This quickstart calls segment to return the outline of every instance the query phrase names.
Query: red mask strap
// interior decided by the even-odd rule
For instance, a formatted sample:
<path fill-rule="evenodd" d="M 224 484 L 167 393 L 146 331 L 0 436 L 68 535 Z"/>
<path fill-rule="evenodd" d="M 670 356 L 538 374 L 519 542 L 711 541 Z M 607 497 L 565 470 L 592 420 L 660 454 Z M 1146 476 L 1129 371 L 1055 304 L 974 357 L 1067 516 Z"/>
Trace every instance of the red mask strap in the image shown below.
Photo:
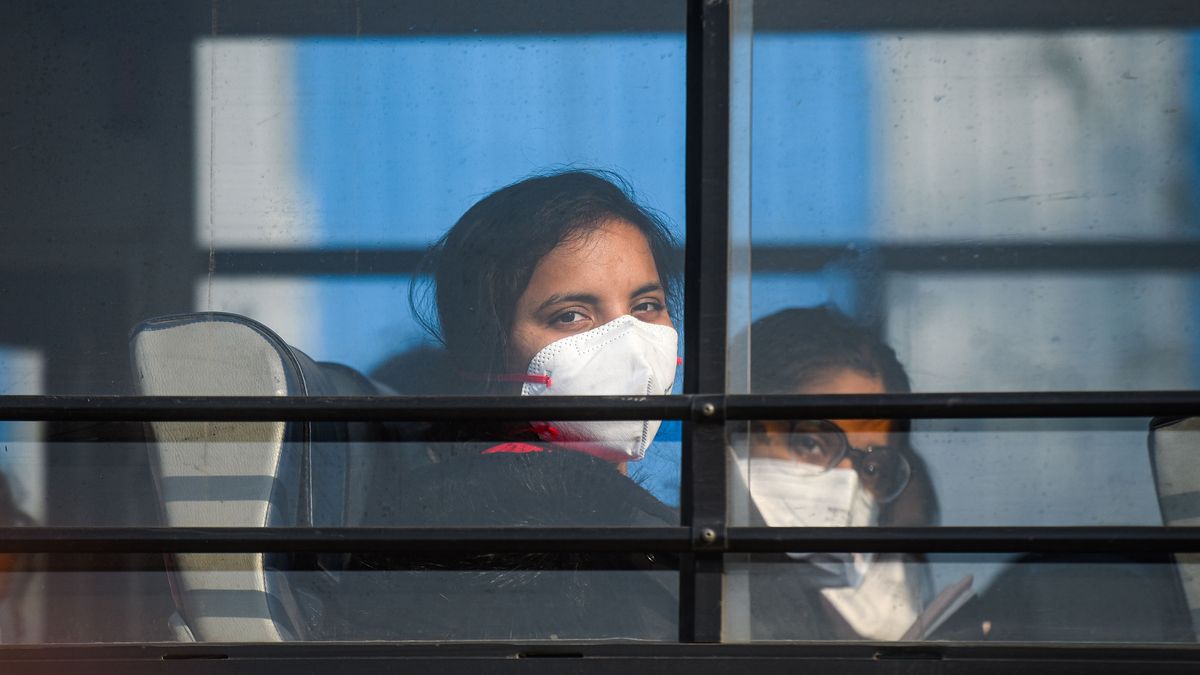
<path fill-rule="evenodd" d="M 548 387 L 552 386 L 551 376 L 547 375 L 540 375 L 518 374 L 499 374 L 491 377 L 494 381 L 503 382 L 517 382 L 527 384 L 542 384 Z"/>

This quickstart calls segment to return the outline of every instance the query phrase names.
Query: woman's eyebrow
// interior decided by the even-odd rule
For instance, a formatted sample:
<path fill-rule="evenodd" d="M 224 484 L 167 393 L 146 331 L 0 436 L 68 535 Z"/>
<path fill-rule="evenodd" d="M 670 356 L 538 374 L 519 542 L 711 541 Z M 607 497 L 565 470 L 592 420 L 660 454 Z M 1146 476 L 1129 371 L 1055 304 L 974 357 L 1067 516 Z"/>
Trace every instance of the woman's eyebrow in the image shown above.
<path fill-rule="evenodd" d="M 601 304 L 598 296 L 586 293 L 569 293 L 565 294 L 554 294 L 549 297 L 537 308 L 536 312 L 540 312 L 553 305 L 564 302 L 576 302 L 584 304 L 595 305 Z"/>
<path fill-rule="evenodd" d="M 663 291 L 663 285 L 659 282 L 651 282 L 640 287 L 633 292 L 630 297 L 635 298 L 642 295 Z"/>

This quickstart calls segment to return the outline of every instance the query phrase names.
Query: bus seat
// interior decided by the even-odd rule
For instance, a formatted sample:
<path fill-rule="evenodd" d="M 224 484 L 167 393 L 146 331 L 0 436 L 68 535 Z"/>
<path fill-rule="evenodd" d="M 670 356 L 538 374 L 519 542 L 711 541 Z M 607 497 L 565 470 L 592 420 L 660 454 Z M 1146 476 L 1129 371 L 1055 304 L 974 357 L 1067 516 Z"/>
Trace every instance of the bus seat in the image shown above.
<path fill-rule="evenodd" d="M 366 508 L 363 485 L 370 473 L 371 453 L 351 451 L 382 438 L 373 425 L 357 423 L 233 422 L 154 422 L 150 424 L 150 454 L 165 525 L 181 527 L 253 527 L 358 525 Z M 390 391 L 344 365 L 316 363 L 256 321 L 226 313 L 192 313 L 151 319 L 136 326 L 131 337 L 131 354 L 137 388 L 142 395 L 255 396 L 383 395 Z M 175 554 L 168 561 L 181 616 L 172 618 L 175 635 L 206 641 L 272 642 L 315 638 L 339 571 L 339 556 L 302 557 L 288 554 L 239 553 L 235 554 Z"/>
<path fill-rule="evenodd" d="M 1160 506 L 1165 526 L 1200 526 L 1200 417 L 1157 419 L 1152 422 L 1149 442 Z M 1194 631 L 1200 631 L 1200 555 L 1195 553 L 1180 553 L 1175 556 Z M 1195 634 L 1200 640 L 1200 632 Z"/>

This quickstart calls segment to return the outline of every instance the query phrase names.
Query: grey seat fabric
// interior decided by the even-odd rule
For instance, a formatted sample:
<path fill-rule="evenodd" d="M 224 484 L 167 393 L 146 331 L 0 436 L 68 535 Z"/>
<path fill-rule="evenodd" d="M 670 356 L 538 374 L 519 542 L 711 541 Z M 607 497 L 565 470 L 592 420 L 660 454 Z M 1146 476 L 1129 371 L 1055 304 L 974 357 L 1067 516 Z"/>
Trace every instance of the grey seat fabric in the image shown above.
<path fill-rule="evenodd" d="M 1155 420 L 1152 424 L 1149 441 L 1160 505 L 1165 526 L 1200 526 L 1200 417 Z M 1186 553 L 1175 556 L 1196 637 L 1200 640 L 1200 554 Z"/>
<path fill-rule="evenodd" d="M 378 438 L 369 425 L 256 422 L 158 422 L 150 424 L 150 454 L 166 525 L 185 527 L 241 526 L 246 527 L 334 526 L 359 524 L 365 507 L 365 490 L 354 487 L 370 473 L 370 452 L 355 452 L 355 446 Z M 292 395 L 370 395 L 388 392 L 355 371 L 335 364 L 317 364 L 257 322 L 231 313 L 193 313 L 156 318 L 137 325 L 130 339 L 136 386 L 143 395 L 285 396 Z M 325 603 L 322 597 L 337 575 L 337 557 L 300 561 L 285 554 L 176 554 L 170 562 L 181 615 L 173 620 L 177 635 L 207 641 L 244 641 L 265 642 L 312 638 L 319 628 Z"/>

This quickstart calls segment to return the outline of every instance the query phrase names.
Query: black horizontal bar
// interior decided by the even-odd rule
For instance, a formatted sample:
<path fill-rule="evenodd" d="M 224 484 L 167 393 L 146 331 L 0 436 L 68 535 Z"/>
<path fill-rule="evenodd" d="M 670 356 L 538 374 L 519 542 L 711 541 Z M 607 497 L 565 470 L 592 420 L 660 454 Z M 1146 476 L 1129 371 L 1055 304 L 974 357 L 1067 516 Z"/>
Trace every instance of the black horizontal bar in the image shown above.
<path fill-rule="evenodd" d="M 690 549 L 690 530 L 682 527 L 626 528 L 282 528 L 229 527 L 225 528 L 171 527 L 147 528 L 30 527 L 26 528 L 0 528 L 0 552 L 89 553 L 129 553 L 340 552 L 416 553 L 425 554 L 458 553 L 652 552 L 682 552 Z"/>
<path fill-rule="evenodd" d="M 372 397 L 351 396 L 339 397 L 77 396 L 2 396 L 0 400 L 0 420 L 49 421 L 446 421 L 469 420 L 591 420 L 684 419 L 688 416 L 690 396 L 622 397 L 519 397 Z"/>
<path fill-rule="evenodd" d="M 290 5 L 282 12 L 274 0 L 242 0 L 236 3 L 222 3 L 215 28 L 220 35 L 254 36 L 259 35 L 402 36 L 467 34 L 476 37 L 510 34 L 545 34 L 657 32 L 684 32 L 683 3 L 661 2 L 547 2 L 531 4 L 522 12 L 507 4 L 476 0 L 458 0 L 453 3 L 393 3 L 382 0 L 364 0 L 319 3 L 310 9 Z M 755 5 L 756 31 L 824 31 L 1003 30 L 1119 29 L 1157 27 L 1183 27 L 1200 24 L 1200 14 L 1191 0 L 1144 0 L 1133 4 L 1124 0 L 1010 0 L 1001 4 L 984 0 L 924 0 L 920 2 L 896 2 L 892 0 L 861 0 L 854 2 L 797 2 L 793 0 L 758 0 Z"/>
<path fill-rule="evenodd" d="M 1200 552 L 1200 527 L 1107 527 L 1095 526 L 1073 527 L 957 527 L 898 528 L 871 527 L 861 528 L 784 528 L 754 527 L 732 528 L 728 530 L 729 552 L 758 553 L 773 552 L 1030 553 L 1096 553 L 1100 552 L 1153 553 Z"/>
<path fill-rule="evenodd" d="M 442 675 L 482 672 L 634 673 L 688 673 L 698 675 L 750 672 L 759 675 L 818 673 L 834 675 L 857 673 L 972 675 L 999 673 L 1086 673 L 1100 675 L 1139 673 L 1195 673 L 1200 661 L 1200 645 L 1193 643 L 1148 644 L 1071 642 L 1067 643 L 942 642 L 886 643 L 862 640 L 834 642 L 678 643 L 637 641 L 556 639 L 552 641 L 456 642 L 385 642 L 172 643 L 0 644 L 0 670 L 24 674 L 91 672 L 137 675 L 144 673 L 248 673 L 302 675 L 310 673 L 351 672 L 360 675 L 392 675 L 399 672 L 436 672 Z"/>
<path fill-rule="evenodd" d="M 901 272 L 976 272 L 1023 271 L 1118 272 L 1155 271 L 1200 273 L 1200 241 L 1108 241 L 1038 241 L 994 243 L 893 243 L 849 242 L 836 244 L 756 245 L 752 248 L 752 268 L 755 273 L 798 273 L 819 271 L 832 263 L 853 262 L 869 256 L 882 270 Z M 418 248 L 334 248 L 326 249 L 227 249 L 214 251 L 212 272 L 218 275 L 327 276 L 352 276 L 356 275 L 409 276 L 416 270 L 424 252 Z M 198 251 L 195 258 L 196 274 L 209 274 L 209 252 Z M 1037 199 L 1038 195 L 1018 195 L 1004 199 Z"/>
<path fill-rule="evenodd" d="M 29 396 L 0 396 L 0 420 L 15 421 L 424 421 L 453 420 L 681 420 L 694 418 L 695 394 L 646 397 L 595 396 L 527 397 L 264 397 Z M 1200 391 L 1101 391 L 1089 392 L 944 393 L 861 395 L 747 395 L 705 396 L 702 401 L 715 403 L 711 413 L 732 420 L 773 419 L 988 419 L 1017 418 L 1176 417 L 1200 415 Z"/>
<path fill-rule="evenodd" d="M 794 0 L 755 0 L 755 31 L 878 31 L 887 32 L 941 30 L 1060 30 L 1075 29 L 1184 28 L 1200 25 L 1200 4 L 1190 0 L 1144 0 L 1137 2 L 1122 0 L 1008 0 L 1000 4 L 983 0 L 923 0 L 919 2 L 896 2 L 892 0 L 858 0 L 854 2 L 798 2 Z"/>
<path fill-rule="evenodd" d="M 367 248 L 331 248 L 327 249 L 228 249 L 214 251 L 212 258 L 212 273 L 219 275 L 264 275 L 331 276 L 362 275 L 409 276 L 415 271 L 424 254 L 424 249 L 408 248 L 378 249 Z M 196 259 L 198 272 L 209 274 L 209 254 L 201 252 Z"/>
<path fill-rule="evenodd" d="M 363 551 L 404 554 L 446 554 L 592 552 L 599 553 L 639 552 L 652 553 L 714 552 L 714 547 L 693 537 L 690 527 L 620 528 L 250 528 L 135 528 L 37 527 L 33 528 L 0 528 L 0 552 L 85 553 L 126 554 L 132 553 L 337 552 Z M 838 552 L 982 553 L 1045 552 L 1065 553 L 1124 552 L 1129 553 L 1200 552 L 1200 527 L 1081 527 L 770 528 L 766 527 L 729 527 L 725 544 L 715 553 Z"/>
<path fill-rule="evenodd" d="M 741 395 L 725 397 L 725 418 L 730 419 L 963 419 L 1054 418 L 1191 416 L 1200 414 L 1200 391 L 1124 391 L 1120 392 L 1023 392 L 946 394 L 942 393 L 802 396 L 798 395 Z"/>
<path fill-rule="evenodd" d="M 880 269 L 890 272 L 959 272 L 976 273 L 1014 271 L 1033 272 L 1093 272 L 1110 274 L 1116 272 L 1180 272 L 1200 274 L 1200 241 L 1129 241 L 1113 240 L 1100 242 L 934 243 L 873 244 L 866 242 L 831 245 L 761 245 L 752 247 L 752 272 L 794 273 L 819 271 L 830 264 L 868 259 Z M 1012 199 L 1033 199 L 1037 195 L 1018 195 Z"/>
<path fill-rule="evenodd" d="M 277 0 L 241 0 L 231 3 L 221 3 L 213 30 L 223 36 L 263 36 L 294 35 L 394 37 L 398 38 L 437 35 L 468 35 L 474 40 L 492 35 L 536 35 L 651 32 L 683 32 L 685 25 L 684 9 L 681 2 L 633 0 L 579 1 L 545 0 L 521 3 L 499 3 L 492 0 L 443 0 L 399 3 L 389 0 L 328 0 L 317 3 L 282 3 Z"/>

